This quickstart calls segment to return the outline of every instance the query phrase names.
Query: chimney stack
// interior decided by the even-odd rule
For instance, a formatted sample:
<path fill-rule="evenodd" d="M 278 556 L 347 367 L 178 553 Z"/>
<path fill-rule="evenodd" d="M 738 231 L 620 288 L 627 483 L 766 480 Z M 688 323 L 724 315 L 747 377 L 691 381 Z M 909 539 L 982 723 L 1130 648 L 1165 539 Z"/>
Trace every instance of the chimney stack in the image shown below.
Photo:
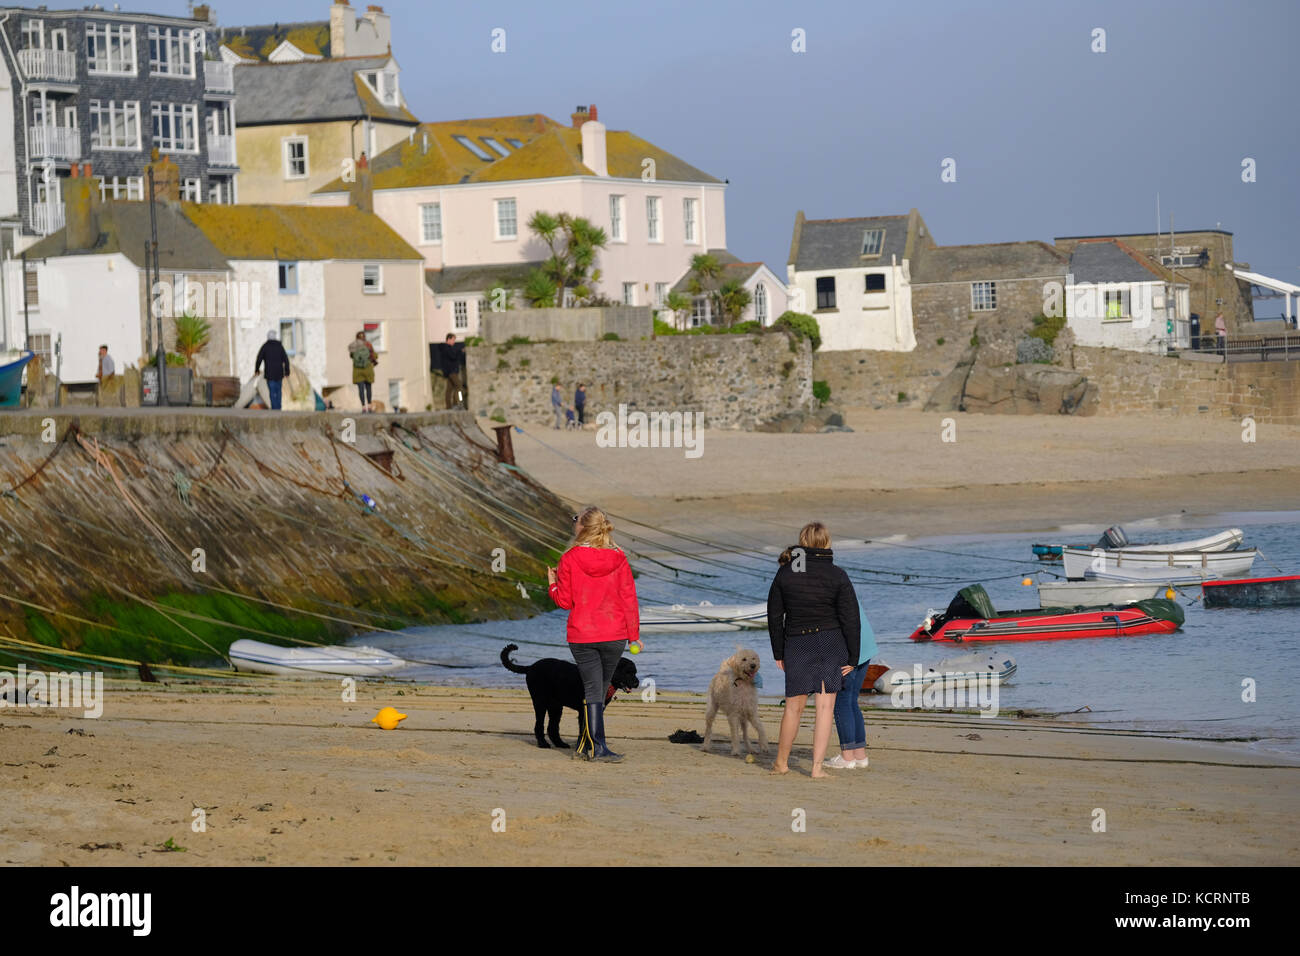
<path fill-rule="evenodd" d="M 363 152 L 357 162 L 356 171 L 356 177 L 350 188 L 350 205 L 366 213 L 373 213 L 373 184 L 372 175 L 366 154 Z"/>
<path fill-rule="evenodd" d="M 153 198 L 159 201 L 179 202 L 181 197 L 180 174 L 177 164 L 167 156 L 159 157 L 159 151 L 155 147 L 151 154 L 151 163 L 146 167 L 144 183 L 148 184 L 148 170 L 153 169 Z"/>
<path fill-rule="evenodd" d="M 99 240 L 100 196 L 97 180 L 91 176 L 92 168 L 90 164 L 81 165 L 73 163 L 69 177 L 65 182 L 66 225 L 65 242 L 68 250 L 87 250 L 93 248 Z"/>
<path fill-rule="evenodd" d="M 580 129 L 583 124 L 592 118 L 590 114 L 588 106 L 579 105 L 571 115 L 572 129 Z"/>
<path fill-rule="evenodd" d="M 607 165 L 606 128 L 603 124 L 595 120 L 596 113 L 594 105 L 590 112 L 591 119 L 581 125 L 582 163 L 600 178 L 609 176 Z"/>
<path fill-rule="evenodd" d="M 330 58 L 335 58 L 347 56 L 347 38 L 355 32 L 356 15 L 348 0 L 335 0 L 330 9 Z"/>

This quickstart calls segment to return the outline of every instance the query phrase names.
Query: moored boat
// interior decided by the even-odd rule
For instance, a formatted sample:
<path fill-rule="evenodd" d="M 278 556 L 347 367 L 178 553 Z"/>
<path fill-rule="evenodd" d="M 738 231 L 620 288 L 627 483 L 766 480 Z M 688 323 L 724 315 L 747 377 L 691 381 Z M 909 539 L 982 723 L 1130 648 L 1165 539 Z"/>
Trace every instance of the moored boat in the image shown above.
<path fill-rule="evenodd" d="M 1063 551 L 1063 560 L 1066 577 L 1072 580 L 1083 580 L 1091 570 L 1094 577 L 1121 580 L 1157 580 L 1180 569 L 1188 572 L 1184 577 L 1195 576 L 1210 578 L 1247 574 L 1257 555 L 1257 548 L 1214 552 L 1200 551 L 1149 551 L 1089 549 L 1065 547 Z"/>
<path fill-rule="evenodd" d="M 9 350 L 0 353 L 0 407 L 14 407 L 18 405 L 21 397 L 21 384 L 24 368 L 34 357 L 34 352 L 27 350 Z"/>
<path fill-rule="evenodd" d="M 916 663 L 911 670 L 904 668 L 889 668 L 864 689 L 887 695 L 899 687 L 923 687 L 939 682 L 966 682 L 977 680 L 999 684 L 1009 682 L 1017 670 L 1016 660 L 1008 655 L 991 655 L 969 654 L 959 657 L 947 658 L 936 664 L 925 666 Z"/>
<path fill-rule="evenodd" d="M 696 605 L 680 604 L 664 606 L 648 606 L 640 608 L 640 630 L 644 632 L 674 632 L 695 633 L 767 628 L 767 607 L 765 602 L 746 605 L 714 605 L 706 601 Z"/>
<path fill-rule="evenodd" d="M 379 676 L 409 666 L 409 662 L 384 650 L 365 646 L 330 646 L 289 648 L 241 638 L 231 644 L 228 653 L 232 665 L 237 671 L 263 673 L 284 676 Z"/>
<path fill-rule="evenodd" d="M 1058 581 L 1040 582 L 1037 587 L 1040 608 L 1131 604 L 1140 600 L 1168 596 L 1167 592 L 1173 587 L 1174 582 L 1170 580 L 1142 581 L 1135 582 L 1098 579 L 1088 579 L 1081 581 Z M 1192 582 L 1199 585 L 1200 579 Z"/>
<path fill-rule="evenodd" d="M 1204 607 L 1209 608 L 1245 608 L 1290 607 L 1300 606 L 1300 575 L 1287 575 L 1276 577 L 1207 581 L 1202 584 Z"/>
<path fill-rule="evenodd" d="M 1052 640 L 1103 637 L 1116 637 L 1158 633 L 1172 633 L 1184 622 L 1183 609 L 1176 603 L 1164 598 L 1144 599 L 1132 604 L 1066 608 L 1049 608 L 997 611 L 983 587 L 977 584 L 961 589 L 943 613 L 932 611 L 910 636 L 913 641 L 950 641 L 954 642 Z"/>
<path fill-rule="evenodd" d="M 1209 536 L 1191 540 L 1158 544 L 1131 544 L 1124 530 L 1117 525 L 1107 529 L 1092 549 L 1117 550 L 1140 552 L 1216 552 L 1234 549 L 1244 541 L 1244 534 L 1241 529 L 1232 528 Z M 1065 549 L 1092 550 L 1086 545 L 1050 545 L 1034 544 L 1031 550 L 1042 561 L 1061 561 Z"/>

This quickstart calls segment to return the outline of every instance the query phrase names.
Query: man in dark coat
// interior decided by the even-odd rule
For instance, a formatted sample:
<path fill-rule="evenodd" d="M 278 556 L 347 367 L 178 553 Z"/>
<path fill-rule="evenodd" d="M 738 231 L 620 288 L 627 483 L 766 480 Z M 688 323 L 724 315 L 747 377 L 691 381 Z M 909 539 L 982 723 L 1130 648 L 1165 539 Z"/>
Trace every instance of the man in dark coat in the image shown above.
<path fill-rule="evenodd" d="M 463 401 L 466 408 L 468 404 L 467 395 L 462 394 L 464 390 L 462 372 L 465 362 L 465 343 L 457 343 L 455 333 L 448 333 L 443 344 L 436 346 L 438 369 L 446 379 L 445 398 L 445 408 L 450 409 Z"/>
<path fill-rule="evenodd" d="M 275 331 L 271 331 L 257 355 L 255 363 L 255 374 L 259 373 L 265 363 L 265 377 L 271 402 L 271 410 L 281 410 L 282 382 L 290 373 L 290 368 L 288 356 Z"/>

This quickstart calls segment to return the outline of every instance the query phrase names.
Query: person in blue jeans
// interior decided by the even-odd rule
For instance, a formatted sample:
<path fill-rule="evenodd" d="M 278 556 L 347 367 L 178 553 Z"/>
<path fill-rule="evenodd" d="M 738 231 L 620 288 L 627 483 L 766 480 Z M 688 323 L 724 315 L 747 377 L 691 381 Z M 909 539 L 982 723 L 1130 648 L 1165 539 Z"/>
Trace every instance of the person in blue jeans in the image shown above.
<path fill-rule="evenodd" d="M 836 696 L 834 707 L 834 716 L 841 749 L 841 754 L 825 762 L 824 766 L 836 769 L 867 768 L 865 721 L 859 703 L 859 696 L 871 659 L 878 653 L 877 644 L 871 627 L 859 603 L 861 630 L 859 658 L 856 667 L 845 676 L 843 686 Z"/>

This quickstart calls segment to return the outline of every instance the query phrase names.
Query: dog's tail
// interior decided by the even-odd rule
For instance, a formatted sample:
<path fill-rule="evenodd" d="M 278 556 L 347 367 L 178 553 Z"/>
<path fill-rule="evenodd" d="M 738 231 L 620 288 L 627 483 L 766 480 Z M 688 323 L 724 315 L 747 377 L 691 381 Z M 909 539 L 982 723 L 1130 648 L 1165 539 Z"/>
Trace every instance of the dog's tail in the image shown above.
<path fill-rule="evenodd" d="M 500 656 L 503 666 L 511 672 L 525 675 L 529 672 L 529 667 L 521 666 L 513 662 L 509 657 L 512 652 L 517 650 L 518 646 L 514 644 L 508 644 L 502 651 Z"/>

